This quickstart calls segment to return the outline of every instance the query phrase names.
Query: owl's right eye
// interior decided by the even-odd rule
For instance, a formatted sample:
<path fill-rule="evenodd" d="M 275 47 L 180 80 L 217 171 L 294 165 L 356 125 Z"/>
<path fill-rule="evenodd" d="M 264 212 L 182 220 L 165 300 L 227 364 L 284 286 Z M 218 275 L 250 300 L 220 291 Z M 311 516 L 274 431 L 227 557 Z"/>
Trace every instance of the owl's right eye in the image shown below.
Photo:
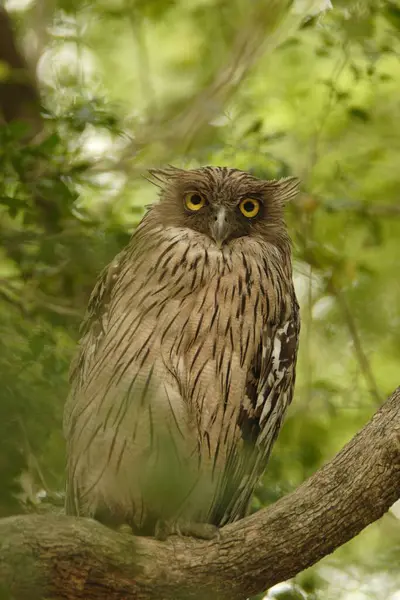
<path fill-rule="evenodd" d="M 206 203 L 205 199 L 202 195 L 197 192 L 190 192 L 185 195 L 184 199 L 186 208 L 191 211 L 197 211 L 201 209 Z"/>

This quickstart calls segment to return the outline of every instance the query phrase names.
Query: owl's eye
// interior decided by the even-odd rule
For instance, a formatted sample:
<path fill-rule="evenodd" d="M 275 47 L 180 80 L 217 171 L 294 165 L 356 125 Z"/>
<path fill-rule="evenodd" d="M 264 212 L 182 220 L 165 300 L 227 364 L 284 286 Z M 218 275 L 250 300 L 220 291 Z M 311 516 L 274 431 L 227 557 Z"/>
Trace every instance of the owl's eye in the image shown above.
<path fill-rule="evenodd" d="M 196 192 L 190 192 L 186 194 L 184 199 L 186 208 L 191 211 L 197 211 L 201 209 L 206 203 L 206 201 L 204 197 L 200 194 Z"/>
<path fill-rule="evenodd" d="M 260 208 L 260 203 L 258 200 L 251 198 L 245 198 L 240 202 L 239 207 L 240 210 L 243 215 L 248 218 L 252 218 L 256 216 L 259 212 Z"/>

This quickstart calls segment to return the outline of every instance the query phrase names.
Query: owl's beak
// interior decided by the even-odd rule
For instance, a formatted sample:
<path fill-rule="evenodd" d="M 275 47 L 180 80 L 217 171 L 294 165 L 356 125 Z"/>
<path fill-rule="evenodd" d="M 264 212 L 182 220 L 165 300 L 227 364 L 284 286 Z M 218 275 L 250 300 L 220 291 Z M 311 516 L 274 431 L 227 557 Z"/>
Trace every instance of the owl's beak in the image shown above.
<path fill-rule="evenodd" d="M 228 236 L 229 232 L 229 224 L 226 215 L 226 207 L 220 207 L 213 216 L 213 219 L 211 225 L 211 230 L 212 236 L 216 243 L 220 249 L 225 240 Z"/>

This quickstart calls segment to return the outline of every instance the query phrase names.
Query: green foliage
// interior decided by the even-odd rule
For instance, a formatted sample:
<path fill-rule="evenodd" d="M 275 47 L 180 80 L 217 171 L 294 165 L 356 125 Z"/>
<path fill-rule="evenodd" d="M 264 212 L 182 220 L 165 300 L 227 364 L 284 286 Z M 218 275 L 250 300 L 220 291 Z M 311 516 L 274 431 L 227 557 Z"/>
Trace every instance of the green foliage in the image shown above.
<path fill-rule="evenodd" d="M 295 173 L 303 180 L 303 195 L 288 210 L 288 221 L 294 244 L 295 274 L 303 321 L 296 396 L 254 503 L 255 510 L 287 494 L 339 450 L 375 411 L 378 404 L 399 382 L 400 337 L 398 257 L 400 248 L 399 169 L 399 49 L 400 10 L 397 2 L 334 2 L 334 11 L 302 21 L 300 28 L 289 30 L 282 11 L 273 14 L 270 3 L 216 0 L 119 0 L 84 3 L 74 0 L 59 0 L 42 6 L 39 20 L 35 1 L 14 16 L 29 51 L 32 28 L 38 34 L 39 46 L 35 59 L 43 104 L 43 130 L 36 139 L 26 142 L 27 126 L 19 120 L 0 127 L 0 517 L 21 510 L 21 499 L 34 505 L 37 490 L 62 491 L 64 452 L 61 425 L 63 404 L 68 388 L 68 367 L 78 335 L 78 326 L 98 272 L 126 242 L 156 192 L 142 177 L 147 167 L 167 163 L 185 167 L 209 164 L 236 166 L 269 178 Z M 296 584 L 267 598 L 343 599 L 356 580 L 375 590 L 370 574 L 381 577 L 380 596 L 387 598 L 400 583 L 394 567 L 399 564 L 399 521 L 389 514 L 339 551 L 297 578 Z"/>

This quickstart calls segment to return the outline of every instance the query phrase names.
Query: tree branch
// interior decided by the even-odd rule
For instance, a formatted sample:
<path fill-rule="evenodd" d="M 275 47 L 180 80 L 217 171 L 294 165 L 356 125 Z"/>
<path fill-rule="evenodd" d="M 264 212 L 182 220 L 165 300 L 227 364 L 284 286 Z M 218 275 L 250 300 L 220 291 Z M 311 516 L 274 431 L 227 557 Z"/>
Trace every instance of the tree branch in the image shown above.
<path fill-rule="evenodd" d="M 100 600 L 199 599 L 210 598 L 239 600 L 257 593 L 304 570 L 355 536 L 366 526 L 381 517 L 400 496 L 400 388 L 398 388 L 371 420 L 344 448 L 338 455 L 295 491 L 272 506 L 223 529 L 219 540 L 208 542 L 173 537 L 164 542 L 117 533 L 94 521 L 63 516 L 17 516 L 0 520 L 0 580 L 16 600 L 42 598 Z"/>

